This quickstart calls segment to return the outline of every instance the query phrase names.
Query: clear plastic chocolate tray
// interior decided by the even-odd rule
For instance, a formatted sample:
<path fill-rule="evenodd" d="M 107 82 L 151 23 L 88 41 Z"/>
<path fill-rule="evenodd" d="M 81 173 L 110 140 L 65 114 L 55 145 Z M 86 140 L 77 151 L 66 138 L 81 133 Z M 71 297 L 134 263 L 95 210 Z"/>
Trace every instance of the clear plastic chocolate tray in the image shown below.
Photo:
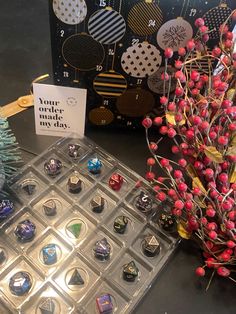
<path fill-rule="evenodd" d="M 0 253 L 4 252 L 0 260 L 0 313 L 47 314 L 92 313 L 131 313 L 145 294 L 173 252 L 179 241 L 175 234 L 166 232 L 160 226 L 157 220 L 164 205 L 157 203 L 151 192 L 149 184 L 133 171 L 86 138 L 68 138 L 60 140 L 23 168 L 12 180 L 11 189 L 14 196 L 14 213 L 0 223 Z M 35 235 L 26 241 L 19 240 L 16 235 L 16 226 L 27 219 L 36 226 Z M 46 174 L 44 166 L 51 158 L 62 161 L 62 168 L 53 176 Z M 91 172 L 87 163 L 97 157 L 101 162 L 101 168 Z M 147 211 L 138 209 L 137 200 L 145 201 L 148 195 L 151 206 Z M 71 182 L 76 185 L 72 178 L 69 185 L 68 181 L 73 175 L 80 179 L 79 190 L 71 190 Z M 28 273 L 30 279 L 28 281 L 21 275 L 19 280 L 14 281 L 13 289 L 10 283 L 18 272 Z M 70 158 L 68 151 L 68 144 L 78 144 L 75 155 Z M 111 188 L 110 179 L 113 174 L 118 174 L 123 178 L 115 181 L 116 189 Z M 124 277 L 124 267 L 133 261 L 136 269 L 131 268 L 128 277 Z M 148 236 L 153 242 L 150 248 L 154 250 L 151 256 L 144 243 Z M 118 228 L 124 228 L 119 232 L 113 227 L 117 217 L 122 217 L 124 224 L 118 224 Z M 26 289 L 25 293 L 16 294 L 17 284 Z M 104 250 L 97 252 L 98 247 Z M 136 184 L 141 180 L 142 185 Z M 22 286 L 23 279 L 26 286 Z"/>

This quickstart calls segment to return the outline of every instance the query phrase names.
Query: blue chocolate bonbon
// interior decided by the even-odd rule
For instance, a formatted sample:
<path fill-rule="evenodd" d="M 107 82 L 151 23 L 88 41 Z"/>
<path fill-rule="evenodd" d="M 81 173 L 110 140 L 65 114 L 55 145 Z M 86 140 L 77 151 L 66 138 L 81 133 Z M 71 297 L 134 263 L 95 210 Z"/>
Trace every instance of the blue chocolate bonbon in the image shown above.
<path fill-rule="evenodd" d="M 28 219 L 27 219 L 20 222 L 15 229 L 14 233 L 19 240 L 23 242 L 31 241 L 34 237 L 35 236 L 36 228 L 35 224 Z"/>

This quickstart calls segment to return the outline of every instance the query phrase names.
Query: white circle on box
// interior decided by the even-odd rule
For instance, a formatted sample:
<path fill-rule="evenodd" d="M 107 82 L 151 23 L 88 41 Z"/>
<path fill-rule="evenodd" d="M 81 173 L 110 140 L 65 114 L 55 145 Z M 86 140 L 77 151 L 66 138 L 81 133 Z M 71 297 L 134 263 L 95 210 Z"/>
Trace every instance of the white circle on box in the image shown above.
<path fill-rule="evenodd" d="M 121 58 L 121 65 L 124 71 L 129 75 L 133 77 L 142 78 L 149 76 L 156 72 L 159 68 L 162 62 L 162 58 L 159 50 L 153 45 L 147 42 L 143 42 L 131 46 L 124 52 Z"/>
<path fill-rule="evenodd" d="M 168 48 L 174 49 L 172 50 L 177 52 L 180 47 L 185 47 L 188 41 L 192 38 L 193 34 L 193 30 L 192 27 L 189 22 L 180 17 L 179 17 L 175 19 L 172 19 L 163 24 L 159 30 L 157 34 L 157 42 L 160 47 L 164 50 Z"/>
<path fill-rule="evenodd" d="M 59 20 L 66 24 L 73 25 L 75 25 L 81 23 L 85 18 L 87 14 L 87 6 L 84 0 L 68 0 L 66 1 L 62 0 L 53 0 L 53 10 L 55 14 Z"/>
<path fill-rule="evenodd" d="M 88 30 L 91 36 L 97 41 L 103 44 L 107 44 L 108 45 L 113 44 L 121 40 L 125 33 L 126 29 L 126 24 L 124 18 L 116 11 L 110 8 L 105 8 L 107 9 L 102 9 L 97 11 L 93 13 L 88 22 Z"/>

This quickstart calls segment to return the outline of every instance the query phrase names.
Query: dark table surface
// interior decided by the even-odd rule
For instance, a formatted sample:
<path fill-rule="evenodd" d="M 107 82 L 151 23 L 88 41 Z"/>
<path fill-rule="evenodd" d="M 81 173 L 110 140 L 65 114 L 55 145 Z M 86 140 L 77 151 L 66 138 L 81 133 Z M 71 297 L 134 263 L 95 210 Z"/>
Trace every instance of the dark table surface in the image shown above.
<path fill-rule="evenodd" d="M 30 82 L 37 76 L 47 73 L 51 73 L 51 62 L 47 0 L 14 0 L 6 1 L 0 0 L 0 104 L 4 105 L 23 95 L 28 94 Z M 167 314 L 236 314 L 236 285 L 225 279 L 214 279 L 208 292 L 204 292 L 208 282 L 207 278 L 201 279 L 195 278 L 194 269 L 201 264 L 201 257 L 199 251 L 188 242 L 181 244 L 168 264 L 164 269 L 134 313 Z M 86 132 L 87 136 L 141 175 L 145 174 L 145 161 L 148 155 L 143 131 L 136 132 L 130 131 L 108 131 L 91 129 Z M 9 119 L 10 125 L 16 136 L 22 150 L 25 162 L 29 161 L 35 154 L 39 154 L 56 140 L 56 138 L 35 135 L 33 110 L 32 108 Z M 162 154 L 168 154 L 169 145 L 165 140 L 161 147 Z"/>

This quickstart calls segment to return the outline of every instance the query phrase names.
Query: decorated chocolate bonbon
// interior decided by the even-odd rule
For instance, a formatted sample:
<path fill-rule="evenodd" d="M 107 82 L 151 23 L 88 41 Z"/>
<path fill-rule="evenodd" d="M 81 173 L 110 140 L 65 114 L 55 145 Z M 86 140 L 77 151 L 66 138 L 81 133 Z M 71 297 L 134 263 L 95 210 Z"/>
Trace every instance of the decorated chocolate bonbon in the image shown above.
<path fill-rule="evenodd" d="M 60 174 L 63 166 L 62 167 L 62 163 L 59 159 L 51 158 L 46 162 L 45 162 L 44 166 L 44 170 L 47 175 L 51 177 L 55 177 Z"/>
<path fill-rule="evenodd" d="M 143 191 L 141 191 L 139 195 L 136 197 L 135 206 L 142 212 L 146 214 L 150 212 L 152 209 L 153 204 L 152 200 L 148 194 L 147 194 Z"/>
<path fill-rule="evenodd" d="M 23 242 L 31 241 L 34 237 L 36 232 L 36 226 L 33 222 L 28 219 L 22 220 L 24 221 L 19 222 L 14 231 L 14 233 L 19 240 Z"/>
<path fill-rule="evenodd" d="M 31 277 L 29 273 L 24 271 L 20 271 L 15 274 L 10 278 L 9 287 L 11 293 L 17 296 L 22 296 L 28 293 L 32 286 L 32 281 Z"/>
<path fill-rule="evenodd" d="M 134 261 L 132 261 L 127 264 L 123 266 L 123 279 L 126 281 L 130 282 L 134 282 L 139 273 L 139 270 Z"/>
<path fill-rule="evenodd" d="M 68 186 L 69 192 L 73 194 L 77 194 L 81 192 L 82 188 L 82 180 L 77 176 L 79 175 L 73 174 L 68 180 Z"/>
<path fill-rule="evenodd" d="M 55 216 L 57 212 L 57 207 L 56 202 L 52 199 L 48 199 L 50 200 L 45 201 L 43 205 L 43 209 L 46 216 Z"/>
<path fill-rule="evenodd" d="M 106 238 L 104 238 L 96 242 L 93 250 L 94 252 L 94 256 L 98 259 L 102 261 L 105 261 L 109 259 L 110 258 L 111 248 L 111 247 Z"/>
<path fill-rule="evenodd" d="M 77 158 L 79 154 L 80 145 L 78 144 L 68 144 L 68 155 L 73 158 Z"/>
<path fill-rule="evenodd" d="M 115 218 L 113 226 L 115 231 L 116 232 L 120 234 L 124 234 L 127 228 L 128 223 L 129 221 L 128 217 L 124 216 L 119 216 Z"/>
<path fill-rule="evenodd" d="M 159 223 L 162 228 L 166 231 L 171 232 L 175 231 L 176 227 L 176 221 L 173 215 L 169 213 L 164 212 L 160 215 L 159 219 Z"/>
<path fill-rule="evenodd" d="M 105 204 L 105 199 L 99 195 L 95 195 L 97 196 L 94 196 L 91 200 L 90 204 L 92 208 L 93 212 L 97 213 L 101 213 L 103 211 Z"/>
<path fill-rule="evenodd" d="M 109 180 L 109 186 L 110 186 L 112 190 L 117 191 L 119 191 L 121 188 L 124 182 L 124 178 L 119 174 L 117 173 L 113 173 Z"/>
<path fill-rule="evenodd" d="M 146 236 L 142 243 L 142 249 L 144 254 L 149 257 L 153 257 L 160 253 L 160 244 L 156 236 L 152 235 L 147 235 L 149 236 Z"/>
<path fill-rule="evenodd" d="M 102 164 L 101 160 L 99 158 L 95 157 L 96 158 L 92 158 L 88 160 L 87 166 L 90 173 L 95 174 L 99 174 L 101 172 Z"/>
<path fill-rule="evenodd" d="M 57 246 L 55 244 L 51 243 L 43 247 L 42 250 L 43 261 L 45 265 L 52 265 L 56 263 L 57 261 Z"/>
<path fill-rule="evenodd" d="M 100 314 L 112 314 L 113 310 L 113 306 L 112 299 L 110 294 L 104 294 L 96 298 L 96 302 L 99 313 Z"/>
<path fill-rule="evenodd" d="M 3 200 L 1 201 L 0 202 L 0 220 L 6 219 L 6 218 L 14 212 L 14 205 L 12 201 L 8 200 Z"/>

